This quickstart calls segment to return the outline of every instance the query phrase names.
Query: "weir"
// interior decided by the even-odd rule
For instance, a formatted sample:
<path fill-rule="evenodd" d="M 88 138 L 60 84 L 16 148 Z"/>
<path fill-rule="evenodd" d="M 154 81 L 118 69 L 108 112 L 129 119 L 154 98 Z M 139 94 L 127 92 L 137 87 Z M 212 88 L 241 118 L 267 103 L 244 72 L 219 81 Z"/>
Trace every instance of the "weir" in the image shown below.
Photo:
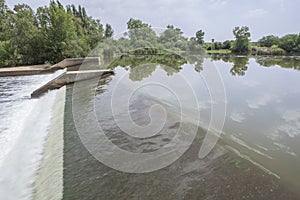
<path fill-rule="evenodd" d="M 34 190 L 33 199 L 37 199 L 41 200 L 45 199 L 62 199 L 63 193 L 63 145 L 64 119 L 66 88 L 62 87 L 56 94 L 55 101 L 56 102 L 53 107 L 53 111 L 47 138 L 44 145 L 44 149 L 43 156 L 34 186 Z"/>
<path fill-rule="evenodd" d="M 47 65 L 41 65 L 27 66 L 15 67 L 1 68 L 0 71 L 0 77 L 9 76 L 17 76 L 34 75 L 38 75 L 43 74 L 52 73 L 60 69 L 63 69 L 87 64 L 91 65 L 92 64 L 99 65 L 100 61 L 99 57 L 88 57 L 86 58 L 68 58 L 58 63 L 51 66 Z"/>

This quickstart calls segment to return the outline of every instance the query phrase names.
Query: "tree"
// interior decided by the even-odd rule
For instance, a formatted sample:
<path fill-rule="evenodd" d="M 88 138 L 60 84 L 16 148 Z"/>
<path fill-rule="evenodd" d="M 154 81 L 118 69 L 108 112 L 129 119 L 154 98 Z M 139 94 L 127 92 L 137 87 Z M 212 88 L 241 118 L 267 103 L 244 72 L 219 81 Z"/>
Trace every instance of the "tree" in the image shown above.
<path fill-rule="evenodd" d="M 10 39 L 11 37 L 11 33 L 10 31 L 13 26 L 12 23 L 13 12 L 10 10 L 5 2 L 5 0 L 0 0 L 0 67 L 6 66 L 9 65 L 13 65 L 15 64 L 11 61 L 13 60 L 12 58 L 14 54 L 14 51 L 12 47 Z"/>
<path fill-rule="evenodd" d="M 49 8 L 43 8 L 39 9 L 39 19 L 41 19 L 40 26 L 43 33 L 45 37 L 45 57 L 48 61 L 53 62 L 58 62 L 65 58 L 70 57 L 77 57 L 82 53 L 83 49 L 83 44 L 81 44 L 81 40 L 77 37 L 76 28 L 74 23 L 72 14 L 64 9 L 63 5 L 58 1 L 51 1 Z"/>
<path fill-rule="evenodd" d="M 12 29 L 11 36 L 11 43 L 15 51 L 16 57 L 17 57 L 16 64 L 36 64 L 43 63 L 42 57 L 40 54 L 43 50 L 41 46 L 42 41 L 40 41 L 41 37 L 41 32 L 37 26 L 37 19 L 33 10 L 28 5 L 24 4 L 19 4 L 14 7 L 15 14 L 14 12 L 13 23 L 14 25 Z"/>
<path fill-rule="evenodd" d="M 99 43 L 103 41 L 104 37 L 104 31 L 103 26 L 100 21 L 101 20 L 97 19 L 96 20 L 91 17 L 89 17 L 88 21 L 88 25 L 86 37 L 88 38 L 88 44 L 92 50 L 93 49 L 97 46 L 98 42 Z"/>
<path fill-rule="evenodd" d="M 8 7 L 5 1 L 6 0 L 0 0 L 0 41 L 4 41 L 9 39 L 10 38 L 9 34 L 10 36 L 9 30 L 11 29 L 12 25 L 11 18 L 12 20 L 13 13 Z"/>
<path fill-rule="evenodd" d="M 140 20 L 135 19 L 131 18 L 127 23 L 127 26 L 129 30 L 128 33 L 128 35 L 130 39 L 131 44 L 130 46 L 134 48 L 154 47 L 157 47 L 157 38 L 156 33 L 152 30 L 151 26 L 145 23 L 144 23 Z"/>
<path fill-rule="evenodd" d="M 283 49 L 289 53 L 294 52 L 300 51 L 299 44 L 299 38 L 298 40 L 299 35 L 295 34 L 290 34 L 286 35 L 281 38 L 280 37 L 279 47 Z"/>
<path fill-rule="evenodd" d="M 104 37 L 104 31 L 103 26 L 99 20 L 88 16 L 84 7 L 78 6 L 78 8 L 76 8 L 76 6 L 72 4 L 73 5 L 68 5 L 66 6 L 67 12 L 68 13 L 72 15 L 74 24 L 75 24 L 76 28 L 76 33 L 78 38 L 77 41 L 78 45 L 76 45 L 81 47 L 81 55 L 86 55 L 90 50 L 95 48 L 98 44 L 99 42 L 103 41 Z"/>
<path fill-rule="evenodd" d="M 106 38 L 111 38 L 112 37 L 114 32 L 110 24 L 106 24 L 105 31 L 105 35 L 104 33 L 105 37 Z"/>
<path fill-rule="evenodd" d="M 258 40 L 258 44 L 263 47 L 272 47 L 274 45 L 278 45 L 279 43 L 279 39 L 278 37 L 273 35 L 268 35 L 270 36 L 265 36 Z"/>
<path fill-rule="evenodd" d="M 149 27 L 149 25 L 145 23 L 144 24 L 141 20 L 137 19 L 130 18 L 130 19 L 127 23 L 127 28 L 130 29 L 136 29 L 145 27 Z"/>
<path fill-rule="evenodd" d="M 205 32 L 204 32 L 201 30 L 200 30 L 196 32 L 196 41 L 200 44 L 202 45 L 204 42 L 204 38 Z"/>
<path fill-rule="evenodd" d="M 244 27 L 235 27 L 233 31 L 234 37 L 235 35 L 235 40 L 233 43 L 232 51 L 235 53 L 248 53 L 250 49 L 250 35 L 249 28 L 246 26 L 242 26 Z"/>
<path fill-rule="evenodd" d="M 84 8 L 80 6 L 70 5 L 65 7 L 57 0 L 51 0 L 49 6 L 39 7 L 36 12 L 26 4 L 15 5 L 13 12 L 9 9 L 4 0 L 0 0 L 0 66 L 28 64 L 37 64 L 47 62 L 57 62 L 67 57 L 85 57 L 99 42 L 103 41 L 105 33 L 102 25 L 99 20 L 93 18 L 88 16 Z M 111 27 L 107 26 L 106 36 L 111 36 L 113 31 Z"/>
<path fill-rule="evenodd" d="M 231 47 L 231 41 L 227 40 L 225 41 L 224 41 L 222 45 L 223 47 L 223 49 L 230 49 Z"/>
<path fill-rule="evenodd" d="M 188 46 L 188 40 L 183 36 L 183 32 L 178 28 L 176 28 L 172 25 L 168 25 L 166 29 L 159 37 L 159 43 L 163 45 L 164 48 L 171 49 L 178 48 L 182 50 L 186 50 Z"/>

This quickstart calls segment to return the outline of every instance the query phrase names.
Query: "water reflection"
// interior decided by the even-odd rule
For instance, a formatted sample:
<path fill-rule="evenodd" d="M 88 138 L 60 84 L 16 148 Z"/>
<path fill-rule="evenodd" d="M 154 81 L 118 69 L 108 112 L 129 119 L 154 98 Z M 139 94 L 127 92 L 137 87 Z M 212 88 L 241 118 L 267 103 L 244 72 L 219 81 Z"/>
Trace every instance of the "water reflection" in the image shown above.
<path fill-rule="evenodd" d="M 256 63 L 263 67 L 269 67 L 278 66 L 284 68 L 288 68 L 298 70 L 300 70 L 300 57 L 296 56 L 283 56 L 277 57 L 271 56 L 273 57 L 264 56 L 260 56 L 258 57 L 254 57 Z M 248 69 L 249 59 L 252 57 L 242 56 L 222 55 L 211 55 L 210 58 L 213 61 L 222 61 L 226 63 L 232 63 L 233 65 L 231 69 L 230 68 L 230 73 L 234 76 L 244 76 L 245 74 Z"/>
<path fill-rule="evenodd" d="M 122 67 L 126 69 L 130 68 L 130 79 L 133 81 L 140 81 L 150 76 L 155 70 L 158 65 L 162 66 L 162 68 L 166 71 L 168 76 L 170 76 L 180 71 L 181 70 L 181 66 L 187 63 L 186 59 L 178 55 L 123 55 L 118 58 L 114 60 L 109 64 L 107 68 L 112 69 L 116 68 L 117 67 Z"/>
<path fill-rule="evenodd" d="M 196 72 L 200 72 L 203 71 L 203 67 L 204 57 L 203 55 L 190 55 L 185 58 L 188 60 L 188 63 L 193 65 Z"/>
<path fill-rule="evenodd" d="M 244 76 L 248 68 L 249 61 L 249 57 L 243 56 L 228 56 L 212 55 L 211 58 L 212 61 L 217 61 L 221 60 L 226 63 L 232 63 L 233 65 L 231 69 L 230 68 L 230 73 L 234 76 Z"/>
<path fill-rule="evenodd" d="M 262 66 L 266 67 L 279 66 L 283 68 L 289 68 L 297 70 L 300 70 L 300 57 L 257 57 L 256 60 L 257 63 Z"/>
<path fill-rule="evenodd" d="M 234 76 L 238 75 L 239 76 L 244 76 L 246 71 L 247 71 L 248 67 L 247 65 L 249 62 L 249 58 L 247 57 L 233 57 L 232 62 L 233 62 L 233 66 L 230 70 L 230 73 Z"/>
<path fill-rule="evenodd" d="M 204 58 L 202 55 L 192 56 L 194 55 L 184 56 L 173 54 L 171 55 L 123 55 L 115 59 L 105 67 L 109 69 L 114 69 L 117 67 L 121 67 L 127 70 L 131 69 L 130 70 L 130 74 L 129 76 L 132 81 L 141 81 L 145 78 L 149 77 L 155 70 L 159 66 L 166 72 L 169 77 L 181 71 L 183 65 L 188 64 L 192 65 L 197 73 L 203 70 L 202 64 L 203 66 Z"/>

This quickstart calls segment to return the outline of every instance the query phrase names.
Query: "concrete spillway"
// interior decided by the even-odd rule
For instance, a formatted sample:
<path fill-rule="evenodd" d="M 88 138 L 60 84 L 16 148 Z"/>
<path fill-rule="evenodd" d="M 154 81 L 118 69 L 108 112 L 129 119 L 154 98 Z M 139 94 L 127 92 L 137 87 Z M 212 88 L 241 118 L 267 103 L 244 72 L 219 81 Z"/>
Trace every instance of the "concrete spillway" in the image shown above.
<path fill-rule="evenodd" d="M 40 96 L 49 90 L 58 89 L 65 85 L 73 83 L 78 81 L 82 81 L 98 77 L 100 78 L 105 76 L 114 74 L 114 70 L 87 70 L 85 71 L 73 71 L 65 72 L 56 78 L 50 81 L 36 90 L 31 94 L 31 97 L 35 98 Z"/>

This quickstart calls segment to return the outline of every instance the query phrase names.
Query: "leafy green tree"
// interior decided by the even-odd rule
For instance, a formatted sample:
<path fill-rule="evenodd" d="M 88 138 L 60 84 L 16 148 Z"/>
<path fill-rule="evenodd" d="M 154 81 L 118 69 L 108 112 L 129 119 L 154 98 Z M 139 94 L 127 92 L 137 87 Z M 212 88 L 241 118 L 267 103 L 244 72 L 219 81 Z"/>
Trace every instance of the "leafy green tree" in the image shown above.
<path fill-rule="evenodd" d="M 76 32 L 76 28 L 72 18 L 72 15 L 66 11 L 59 1 L 51 1 L 49 8 L 40 9 L 42 16 L 38 17 L 42 19 L 41 24 L 42 30 L 45 35 L 45 40 L 46 48 L 45 46 L 46 54 L 46 58 L 51 62 L 57 62 L 67 57 L 76 57 L 80 47 L 76 44 L 78 40 Z"/>
<path fill-rule="evenodd" d="M 225 41 L 224 41 L 222 45 L 223 47 L 223 49 L 230 49 L 231 47 L 231 41 L 227 40 Z"/>
<path fill-rule="evenodd" d="M 213 45 L 214 45 L 214 49 L 217 50 L 223 49 L 223 45 L 222 42 L 214 42 Z"/>
<path fill-rule="evenodd" d="M 39 53 L 43 51 L 43 47 L 40 44 L 42 43 L 41 38 L 41 32 L 37 26 L 37 19 L 33 10 L 28 5 L 24 4 L 19 4 L 14 7 L 15 14 L 14 12 L 13 22 L 14 26 L 11 32 L 12 37 L 11 42 L 15 51 L 16 57 L 17 57 L 16 64 L 34 64 L 43 63 L 42 57 Z"/>
<path fill-rule="evenodd" d="M 104 37 L 104 32 L 103 25 L 102 25 L 100 20 L 98 19 L 94 20 L 93 18 L 89 17 L 88 28 L 87 36 L 88 40 L 88 43 L 91 49 L 94 49 L 97 45 L 99 43 L 103 41 Z"/>
<path fill-rule="evenodd" d="M 12 55 L 13 55 L 11 51 L 12 50 L 11 45 L 9 41 L 0 41 L 0 67 L 9 66 L 7 65 L 12 66 L 16 64 L 13 61 Z"/>
<path fill-rule="evenodd" d="M 107 38 L 111 38 L 112 37 L 114 32 L 110 24 L 106 24 L 105 31 L 105 37 Z"/>
<path fill-rule="evenodd" d="M 164 48 L 171 49 L 175 49 L 175 48 L 183 50 L 186 50 L 188 47 L 188 39 L 183 36 L 183 32 L 178 28 L 176 28 L 172 25 L 168 25 L 165 31 L 160 35 L 158 40 L 160 44 L 162 44 Z"/>
<path fill-rule="evenodd" d="M 0 0 L 0 67 L 6 66 L 9 65 L 14 65 L 13 59 L 14 51 L 12 47 L 10 39 L 11 39 L 11 33 L 10 31 L 13 26 L 12 21 L 13 13 L 8 7 L 5 1 L 6 0 Z"/>
<path fill-rule="evenodd" d="M 258 42 L 259 46 L 266 47 L 272 47 L 274 45 L 278 45 L 279 43 L 279 39 L 278 37 L 273 35 L 268 35 L 270 36 L 265 36 L 258 40 Z"/>
<path fill-rule="evenodd" d="M 12 23 L 11 21 L 13 14 L 13 13 L 8 7 L 5 1 L 6 0 L 0 0 L 0 41 L 5 41 L 9 39 L 10 38 L 10 34 L 9 31 L 12 27 Z"/>
<path fill-rule="evenodd" d="M 205 32 L 204 32 L 201 30 L 200 30 L 196 32 L 196 41 L 200 44 L 202 45 L 204 42 L 204 38 Z"/>
<path fill-rule="evenodd" d="M 248 53 L 250 49 L 250 35 L 249 28 L 246 26 L 242 26 L 244 27 L 235 27 L 233 31 L 234 37 L 235 35 L 235 40 L 233 43 L 232 51 L 235 53 Z"/>
<path fill-rule="evenodd" d="M 127 28 L 130 29 L 136 29 L 145 27 L 149 27 L 149 25 L 145 23 L 144 24 L 141 20 L 137 19 L 130 18 L 130 19 L 127 23 Z"/>
<path fill-rule="evenodd" d="M 135 19 L 131 18 L 127 23 L 127 26 L 129 30 L 128 33 L 128 35 L 130 39 L 131 45 L 129 45 L 133 48 L 156 47 L 157 47 L 157 37 L 156 33 L 152 30 L 151 26 L 145 23 L 144 23 L 140 20 Z"/>
<path fill-rule="evenodd" d="M 131 43 L 129 39 L 127 38 L 122 37 L 119 39 L 118 40 L 116 44 L 117 49 L 118 53 L 124 53 L 129 51 L 130 49 L 129 47 Z"/>
<path fill-rule="evenodd" d="M 299 46 L 299 35 L 295 34 L 289 34 L 287 35 L 286 35 L 281 38 L 280 37 L 279 47 L 283 49 L 287 52 L 289 53 L 294 52 L 300 51 Z"/>
<path fill-rule="evenodd" d="M 0 0 L 0 66 L 28 64 L 34 64 L 43 63 L 47 61 L 52 62 L 57 62 L 67 57 L 82 57 L 87 55 L 99 42 L 103 41 L 105 35 L 103 27 L 99 20 L 93 18 L 88 16 L 84 8 L 80 6 L 70 5 L 65 7 L 58 1 L 51 0 L 49 6 L 39 7 L 36 12 L 27 5 L 23 4 L 16 5 L 13 12 L 9 9 L 4 0 Z M 107 26 L 106 36 L 109 36 L 113 33 L 111 27 Z"/>

